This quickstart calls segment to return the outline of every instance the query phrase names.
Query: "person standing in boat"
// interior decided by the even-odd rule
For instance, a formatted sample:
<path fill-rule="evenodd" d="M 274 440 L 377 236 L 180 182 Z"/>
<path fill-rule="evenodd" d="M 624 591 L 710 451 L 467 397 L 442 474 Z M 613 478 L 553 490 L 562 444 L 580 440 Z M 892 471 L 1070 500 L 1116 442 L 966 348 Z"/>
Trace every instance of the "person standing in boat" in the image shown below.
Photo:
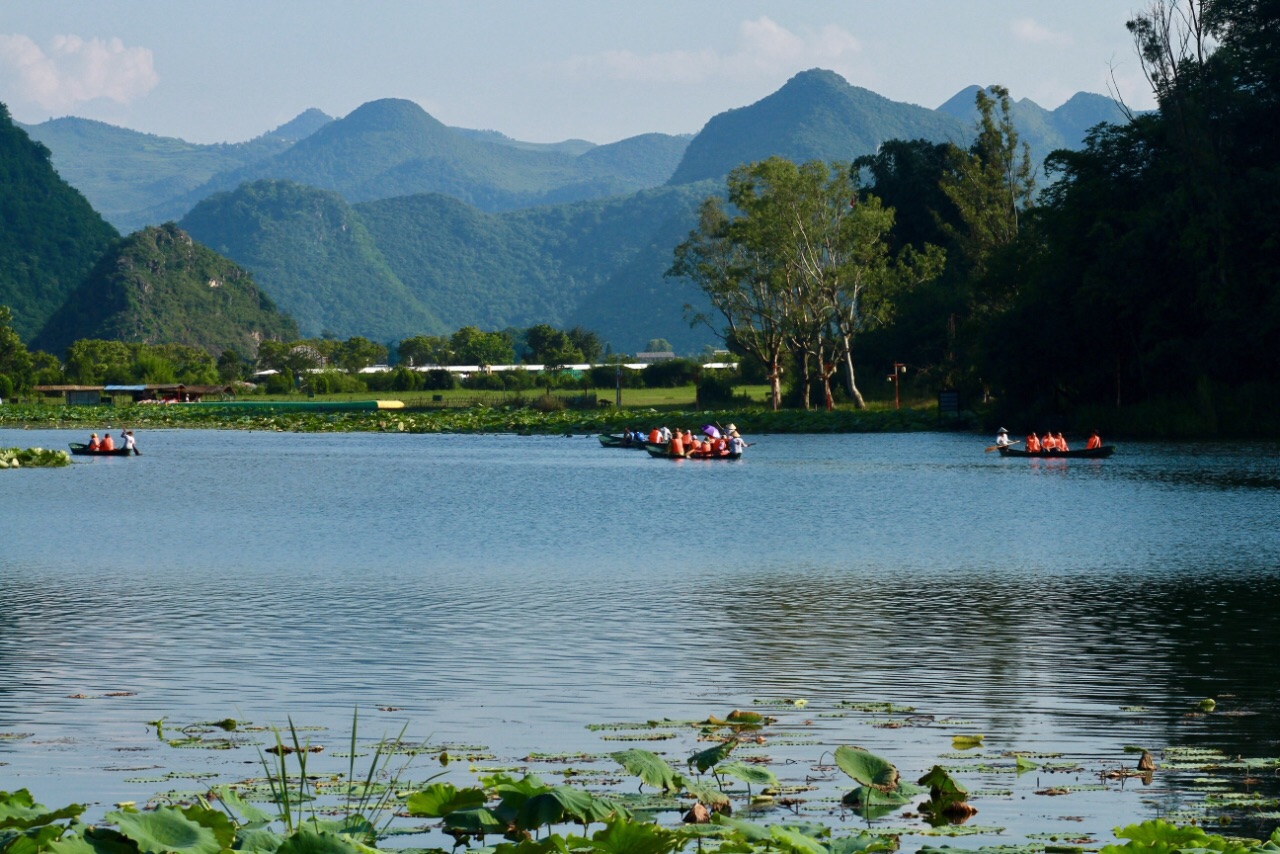
<path fill-rule="evenodd" d="M 132 430 L 122 431 L 122 438 L 125 448 L 134 455 L 141 455 L 137 448 L 135 439 Z"/>
<path fill-rule="evenodd" d="M 1002 427 L 997 432 L 995 442 L 996 448 L 1008 448 L 1011 444 L 1007 429 Z"/>

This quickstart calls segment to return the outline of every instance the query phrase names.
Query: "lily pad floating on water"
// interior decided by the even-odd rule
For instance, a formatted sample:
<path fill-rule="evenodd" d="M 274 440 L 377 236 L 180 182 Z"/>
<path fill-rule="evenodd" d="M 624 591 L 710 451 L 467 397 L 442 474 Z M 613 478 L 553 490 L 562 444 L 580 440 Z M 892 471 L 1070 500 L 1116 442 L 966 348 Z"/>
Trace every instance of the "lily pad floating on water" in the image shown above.
<path fill-rule="evenodd" d="M 967 750 L 983 746 L 984 734 L 960 734 L 952 737 L 952 747 L 957 750 Z"/>

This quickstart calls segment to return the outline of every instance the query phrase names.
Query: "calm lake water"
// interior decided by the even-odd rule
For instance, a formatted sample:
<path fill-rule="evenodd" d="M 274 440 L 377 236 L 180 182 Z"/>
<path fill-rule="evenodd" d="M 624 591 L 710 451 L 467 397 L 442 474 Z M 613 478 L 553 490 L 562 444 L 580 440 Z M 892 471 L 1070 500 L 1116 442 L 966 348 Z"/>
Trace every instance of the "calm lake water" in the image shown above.
<path fill-rule="evenodd" d="M 788 732 L 767 755 L 795 765 L 798 780 L 836 744 L 859 744 L 893 760 L 910 780 L 946 760 L 980 796 L 978 822 L 1007 830 L 971 844 L 1002 844 L 1036 829 L 1106 838 L 1112 826 L 1198 807 L 1197 774 L 1159 773 L 1153 783 L 1100 784 L 1097 770 L 1135 764 L 1124 746 L 1217 748 L 1232 757 L 1274 758 L 1279 752 L 1280 462 L 1277 445 L 1125 443 L 1110 461 L 1025 461 L 982 453 L 988 437 L 948 434 L 759 437 L 742 462 L 673 462 L 601 447 L 590 437 L 323 434 L 162 431 L 139 433 L 140 458 L 87 460 L 66 469 L 0 472 L 0 789 L 30 788 L 41 802 L 140 800 L 173 785 L 138 775 L 193 768 L 229 781 L 254 773 L 257 752 L 172 750 L 145 723 L 164 717 L 168 727 L 230 717 L 259 724 L 307 723 L 331 728 L 323 741 L 342 744 L 357 706 L 364 735 L 396 734 L 407 721 L 412 737 L 468 745 L 503 766 L 536 751 L 606 752 L 634 745 L 667 752 L 677 762 L 697 745 L 609 743 L 587 724 L 723 715 L 733 708 L 804 697 L 806 708 L 774 706 Z M 1009 750 L 1062 754 L 1085 770 L 1016 776 L 987 767 Z M 81 433 L 0 430 L 0 445 L 63 447 Z M 929 720 L 841 711 L 841 701 L 909 704 Z M 944 758 L 958 733 L 986 735 L 972 759 Z M 1205 697 L 1218 698 L 1214 715 L 1189 715 Z M 1035 795 L 1047 786 L 1075 787 L 1067 798 Z M 1280 811 L 1260 801 L 1253 823 Z"/>

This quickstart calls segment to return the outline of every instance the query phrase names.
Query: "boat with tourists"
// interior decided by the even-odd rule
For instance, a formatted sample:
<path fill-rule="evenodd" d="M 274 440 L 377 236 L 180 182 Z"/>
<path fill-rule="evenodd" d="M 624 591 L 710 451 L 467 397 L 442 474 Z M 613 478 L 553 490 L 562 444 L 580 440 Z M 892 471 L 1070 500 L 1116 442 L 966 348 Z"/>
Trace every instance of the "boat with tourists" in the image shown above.
<path fill-rule="evenodd" d="M 996 449 L 1001 456 L 1010 457 L 1053 458 L 1108 458 L 1115 452 L 1115 445 L 1104 445 L 1099 447 L 1065 451 L 1056 449 L 1036 451 L 1030 451 L 1008 447 L 1000 447 Z"/>
<path fill-rule="evenodd" d="M 608 448 L 622 448 L 636 450 L 645 450 L 645 443 L 634 439 L 630 439 L 625 435 L 601 434 L 597 437 L 603 447 Z"/>
<path fill-rule="evenodd" d="M 728 452 L 721 454 L 709 454 L 687 451 L 681 454 L 673 453 L 667 444 L 657 443 L 646 443 L 644 447 L 650 455 L 657 458 L 701 460 L 736 460 L 741 458 L 743 454 Z"/>
<path fill-rule="evenodd" d="M 87 443 L 69 443 L 70 452 L 72 455 L 87 456 L 130 456 L 137 453 L 135 448 L 125 446 L 107 450 L 91 449 Z"/>

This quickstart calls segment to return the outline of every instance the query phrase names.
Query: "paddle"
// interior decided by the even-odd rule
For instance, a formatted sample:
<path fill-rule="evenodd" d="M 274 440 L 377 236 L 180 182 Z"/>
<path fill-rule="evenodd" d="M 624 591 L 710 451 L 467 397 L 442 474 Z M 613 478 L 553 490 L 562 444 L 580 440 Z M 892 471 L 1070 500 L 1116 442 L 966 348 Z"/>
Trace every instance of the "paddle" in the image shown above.
<path fill-rule="evenodd" d="M 984 452 L 990 452 L 998 449 L 999 445 L 993 445 L 984 449 Z M 1009 444 L 1009 447 L 1020 443 L 1024 440 L 1015 440 Z"/>

